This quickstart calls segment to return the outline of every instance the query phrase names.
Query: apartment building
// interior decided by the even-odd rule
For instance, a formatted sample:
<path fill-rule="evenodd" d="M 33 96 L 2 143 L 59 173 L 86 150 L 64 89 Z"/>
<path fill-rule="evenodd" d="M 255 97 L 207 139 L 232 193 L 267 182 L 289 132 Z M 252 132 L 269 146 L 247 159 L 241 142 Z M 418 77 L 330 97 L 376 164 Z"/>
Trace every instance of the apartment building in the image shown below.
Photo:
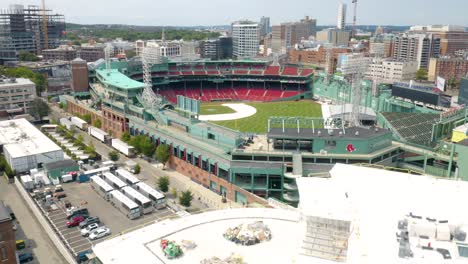
<path fill-rule="evenodd" d="M 350 31 L 344 31 L 339 29 L 332 28 L 328 29 L 327 29 L 317 32 L 316 36 L 316 40 L 319 41 L 329 43 L 333 45 L 334 46 L 348 46 L 349 41 L 351 36 Z"/>
<path fill-rule="evenodd" d="M 77 50 L 70 46 L 62 45 L 57 48 L 53 49 L 47 49 L 42 51 L 42 53 L 44 60 L 55 60 L 70 61 L 76 58 L 77 56 Z"/>
<path fill-rule="evenodd" d="M 448 25 L 430 25 L 426 26 L 414 26 L 410 28 L 409 32 L 416 33 L 428 33 L 433 34 L 435 38 L 440 38 L 440 55 L 445 56 L 450 55 L 454 55 L 458 51 L 468 49 L 468 32 L 466 31 L 464 26 Z"/>
<path fill-rule="evenodd" d="M 438 38 L 432 34 L 406 34 L 406 33 L 395 37 L 393 40 L 393 59 L 396 61 L 416 61 L 418 64 L 418 68 L 428 69 L 429 63 L 430 58 L 438 57 L 440 53 L 440 38 Z"/>
<path fill-rule="evenodd" d="M 28 79 L 22 78 L 4 78 L 0 80 L 0 116 L 6 116 L 10 113 L 27 113 L 29 108 L 30 103 L 33 101 L 36 96 L 36 88 L 34 83 Z"/>
<path fill-rule="evenodd" d="M 285 54 L 289 49 L 300 43 L 304 40 L 308 40 L 310 36 L 316 36 L 316 19 L 312 19 L 307 16 L 298 22 L 284 23 L 272 27 L 272 42 L 271 47 L 273 52 L 281 54 Z"/>

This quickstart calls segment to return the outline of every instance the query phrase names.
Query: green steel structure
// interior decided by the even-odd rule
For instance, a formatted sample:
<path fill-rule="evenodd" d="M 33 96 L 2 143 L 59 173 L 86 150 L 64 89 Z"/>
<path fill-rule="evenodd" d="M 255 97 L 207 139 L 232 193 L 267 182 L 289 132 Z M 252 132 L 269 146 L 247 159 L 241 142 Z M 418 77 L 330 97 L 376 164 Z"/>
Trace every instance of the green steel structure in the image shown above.
<path fill-rule="evenodd" d="M 409 171 L 448 177 L 460 177 L 468 181 L 468 165 L 458 163 L 460 155 L 467 155 L 467 147 L 450 143 L 440 144 L 431 143 L 447 136 L 452 125 L 444 124 L 453 118 L 453 125 L 461 121 L 453 116 L 440 118 L 437 126 L 431 127 L 430 144 L 420 144 L 406 140 L 393 125 L 387 113 L 418 113 L 439 116 L 439 111 L 411 103 L 391 96 L 388 84 L 379 86 L 377 96 L 372 95 L 371 82 L 362 82 L 362 105 L 374 109 L 378 116 L 379 127 L 367 128 L 358 127 L 325 129 L 323 119 L 271 117 L 266 135 L 255 135 L 245 134 L 210 123 L 201 121 L 174 108 L 174 105 L 165 101 L 158 109 L 145 108 L 138 97 L 144 87 L 143 83 L 136 81 L 141 79 L 141 65 L 136 61 L 112 62 L 110 70 L 104 69 L 103 65 L 98 65 L 90 71 L 91 93 L 95 102 L 88 107 L 98 109 L 101 103 L 124 116 L 128 121 L 128 129 L 132 135 L 146 135 L 156 144 L 169 144 L 173 157 L 204 173 L 189 176 L 194 180 L 217 193 L 224 194 L 232 192 L 234 201 L 242 203 L 249 201 L 248 195 L 232 186 L 239 187 L 246 191 L 264 198 L 274 198 L 295 205 L 299 199 L 295 181 L 296 177 L 311 176 L 328 172 L 335 163 L 362 164 L 403 168 Z M 169 75 L 169 71 L 189 67 L 194 74 L 199 62 L 183 62 L 181 63 L 165 63 L 153 66 L 155 89 L 164 89 L 164 83 L 175 83 L 181 85 L 188 80 L 197 79 L 201 81 L 224 81 L 292 83 L 307 87 L 295 98 L 307 98 L 326 99 L 337 103 L 352 102 L 351 88 L 342 77 L 310 76 L 301 76 L 299 68 L 297 76 L 265 76 L 237 75 L 201 76 Z M 223 65 L 234 63 L 231 61 L 204 63 L 205 70 L 215 68 L 219 70 Z M 240 64 L 250 66 L 249 71 L 267 63 L 245 61 Z"/>

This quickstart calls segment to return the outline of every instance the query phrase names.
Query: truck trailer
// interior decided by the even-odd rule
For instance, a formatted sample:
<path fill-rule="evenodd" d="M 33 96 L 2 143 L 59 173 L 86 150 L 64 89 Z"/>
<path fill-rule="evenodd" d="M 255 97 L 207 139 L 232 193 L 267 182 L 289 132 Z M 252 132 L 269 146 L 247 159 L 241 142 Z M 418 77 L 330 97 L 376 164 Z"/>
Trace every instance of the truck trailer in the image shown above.
<path fill-rule="evenodd" d="M 107 143 L 109 136 L 109 134 L 102 130 L 98 128 L 91 126 L 89 126 L 88 129 L 88 134 L 94 137 L 104 143 Z"/>
<path fill-rule="evenodd" d="M 112 144 L 111 142 L 112 147 L 128 157 L 133 157 L 135 152 L 134 147 L 132 146 L 130 146 L 126 143 L 119 139 L 114 139 L 116 138 L 112 139 Z"/>
<path fill-rule="evenodd" d="M 77 117 L 74 116 L 70 118 L 71 123 L 77 127 L 81 130 L 86 130 L 87 126 L 87 122 Z"/>

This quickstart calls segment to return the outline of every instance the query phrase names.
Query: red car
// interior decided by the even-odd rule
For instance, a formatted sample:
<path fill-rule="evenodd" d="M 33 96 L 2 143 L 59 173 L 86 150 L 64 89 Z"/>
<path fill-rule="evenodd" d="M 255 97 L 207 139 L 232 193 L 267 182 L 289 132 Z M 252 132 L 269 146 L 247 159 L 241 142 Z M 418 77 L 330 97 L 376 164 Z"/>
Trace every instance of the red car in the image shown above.
<path fill-rule="evenodd" d="M 74 227 L 80 225 L 78 224 L 82 222 L 86 219 L 85 218 L 84 216 L 75 216 L 77 217 L 73 217 L 70 221 L 67 221 L 66 226 L 69 228 Z"/>

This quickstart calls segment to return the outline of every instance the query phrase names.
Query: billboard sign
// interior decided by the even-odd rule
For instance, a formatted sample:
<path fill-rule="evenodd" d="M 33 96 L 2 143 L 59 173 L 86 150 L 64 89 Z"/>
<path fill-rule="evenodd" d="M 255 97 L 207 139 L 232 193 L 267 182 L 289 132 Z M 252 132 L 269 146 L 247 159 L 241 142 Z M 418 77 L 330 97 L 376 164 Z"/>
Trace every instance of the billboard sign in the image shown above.
<path fill-rule="evenodd" d="M 446 81 L 445 79 L 439 76 L 437 76 L 436 86 L 439 90 L 444 91 L 445 91 L 445 87 Z"/>

